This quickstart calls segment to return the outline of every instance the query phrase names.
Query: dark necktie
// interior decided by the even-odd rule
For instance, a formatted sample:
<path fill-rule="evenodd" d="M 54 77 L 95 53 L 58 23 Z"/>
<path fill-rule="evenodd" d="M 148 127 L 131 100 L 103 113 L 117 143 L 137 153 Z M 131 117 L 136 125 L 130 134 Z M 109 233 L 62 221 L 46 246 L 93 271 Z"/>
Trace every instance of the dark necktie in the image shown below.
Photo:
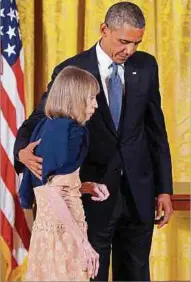
<path fill-rule="evenodd" d="M 109 80 L 108 88 L 109 98 L 109 106 L 112 117 L 117 131 L 118 128 L 120 119 L 122 103 L 123 87 L 118 71 L 118 66 L 117 64 L 113 62 L 112 64 L 112 68 L 113 68 L 111 76 Z"/>

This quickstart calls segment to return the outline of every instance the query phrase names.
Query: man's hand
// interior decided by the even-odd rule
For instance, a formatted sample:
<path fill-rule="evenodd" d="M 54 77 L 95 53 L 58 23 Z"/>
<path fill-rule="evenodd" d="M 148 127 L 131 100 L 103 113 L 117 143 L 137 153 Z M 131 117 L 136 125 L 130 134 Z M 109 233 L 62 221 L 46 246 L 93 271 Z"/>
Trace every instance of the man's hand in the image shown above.
<path fill-rule="evenodd" d="M 156 219 L 160 219 L 163 215 L 162 221 L 161 219 L 158 224 L 158 228 L 160 228 L 164 226 L 164 225 L 168 223 L 172 215 L 173 211 L 172 205 L 171 198 L 169 194 L 159 194 L 157 198 L 157 210 Z M 163 214 L 164 212 L 164 216 Z"/>
<path fill-rule="evenodd" d="M 43 159 L 40 157 L 34 155 L 33 152 L 35 147 L 40 143 L 40 138 L 39 140 L 31 143 L 26 147 L 25 148 L 20 150 L 18 154 L 19 160 L 21 162 L 38 178 L 41 180 L 42 170 L 42 163 Z"/>
<path fill-rule="evenodd" d="M 81 187 L 80 190 L 81 193 L 84 194 L 90 194 L 92 195 L 91 199 L 95 201 L 102 201 L 106 200 L 109 196 L 109 192 L 105 184 L 100 184 L 92 182 L 84 182 Z"/>

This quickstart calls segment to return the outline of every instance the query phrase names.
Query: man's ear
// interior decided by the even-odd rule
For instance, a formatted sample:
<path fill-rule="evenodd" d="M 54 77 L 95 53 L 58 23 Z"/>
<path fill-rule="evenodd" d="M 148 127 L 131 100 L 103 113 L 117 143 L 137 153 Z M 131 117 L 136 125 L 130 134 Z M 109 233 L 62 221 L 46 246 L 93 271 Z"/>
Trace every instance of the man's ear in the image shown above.
<path fill-rule="evenodd" d="M 102 37 L 107 37 L 107 36 L 109 29 L 106 23 L 101 23 L 100 28 L 100 30 Z"/>

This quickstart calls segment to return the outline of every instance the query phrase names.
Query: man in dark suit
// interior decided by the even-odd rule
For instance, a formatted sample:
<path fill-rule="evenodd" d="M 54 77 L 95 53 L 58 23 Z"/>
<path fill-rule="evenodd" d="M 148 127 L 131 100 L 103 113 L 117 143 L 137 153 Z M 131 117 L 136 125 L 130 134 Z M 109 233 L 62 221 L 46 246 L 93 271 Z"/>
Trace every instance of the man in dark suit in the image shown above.
<path fill-rule="evenodd" d="M 92 48 L 64 61 L 54 69 L 52 80 L 48 86 L 48 91 L 43 94 L 40 105 L 23 124 L 19 130 L 15 145 L 15 168 L 18 173 L 22 171 L 24 164 L 36 175 L 40 177 L 42 160 L 38 157 L 33 155 L 33 150 L 38 143 L 29 143 L 29 139 L 35 126 L 44 116 L 44 105 L 50 88 L 57 74 L 65 67 L 69 65 L 77 66 L 90 72 L 98 79 L 102 91 L 97 97 L 98 109 L 87 125 L 89 130 L 89 152 L 80 172 L 82 182 L 92 181 L 106 184 L 110 193 L 108 200 L 103 202 L 93 202 L 89 195 L 83 195 L 83 202 L 89 227 L 88 234 L 91 244 L 100 255 L 100 267 L 98 275 L 95 280 L 103 281 L 108 279 L 108 274 L 110 255 L 112 244 L 112 258 L 113 280 L 150 281 L 149 266 L 149 258 L 155 215 L 155 196 L 157 200 L 157 215 L 164 214 L 157 226 L 161 227 L 169 221 L 172 213 L 170 194 L 172 194 L 172 177 L 170 153 L 161 105 L 161 100 L 159 91 L 158 68 L 155 58 L 148 53 L 136 51 L 138 45 L 142 40 L 145 28 L 145 19 L 139 7 L 129 2 L 120 2 L 110 7 L 105 17 L 105 21 L 101 26 L 101 40 Z"/>

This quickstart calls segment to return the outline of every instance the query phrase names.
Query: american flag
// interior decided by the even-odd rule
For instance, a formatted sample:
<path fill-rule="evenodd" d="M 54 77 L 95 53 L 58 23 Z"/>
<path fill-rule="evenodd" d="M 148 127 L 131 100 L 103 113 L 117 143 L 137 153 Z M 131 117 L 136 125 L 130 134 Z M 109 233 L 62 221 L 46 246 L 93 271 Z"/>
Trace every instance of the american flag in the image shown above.
<path fill-rule="evenodd" d="M 6 261 L 6 280 L 15 281 L 18 275 L 24 260 L 27 255 L 27 251 L 29 247 L 30 231 L 23 211 L 20 206 L 17 193 L 19 180 L 14 170 L 13 161 L 13 147 L 17 131 L 21 125 L 25 118 L 24 78 L 23 74 L 24 70 L 24 57 L 20 33 L 18 12 L 15 0 L 0 0 L 1 20 L 1 25 L 0 29 L 1 35 L 1 69 L 1 79 L 0 83 L 1 91 L 1 111 L 0 116 L 1 122 L 0 126 L 1 138 L 0 142 L 1 152 L 1 161 L 0 190 L 0 221 L 1 225 L 0 242 L 0 249 L 2 258 Z"/>

